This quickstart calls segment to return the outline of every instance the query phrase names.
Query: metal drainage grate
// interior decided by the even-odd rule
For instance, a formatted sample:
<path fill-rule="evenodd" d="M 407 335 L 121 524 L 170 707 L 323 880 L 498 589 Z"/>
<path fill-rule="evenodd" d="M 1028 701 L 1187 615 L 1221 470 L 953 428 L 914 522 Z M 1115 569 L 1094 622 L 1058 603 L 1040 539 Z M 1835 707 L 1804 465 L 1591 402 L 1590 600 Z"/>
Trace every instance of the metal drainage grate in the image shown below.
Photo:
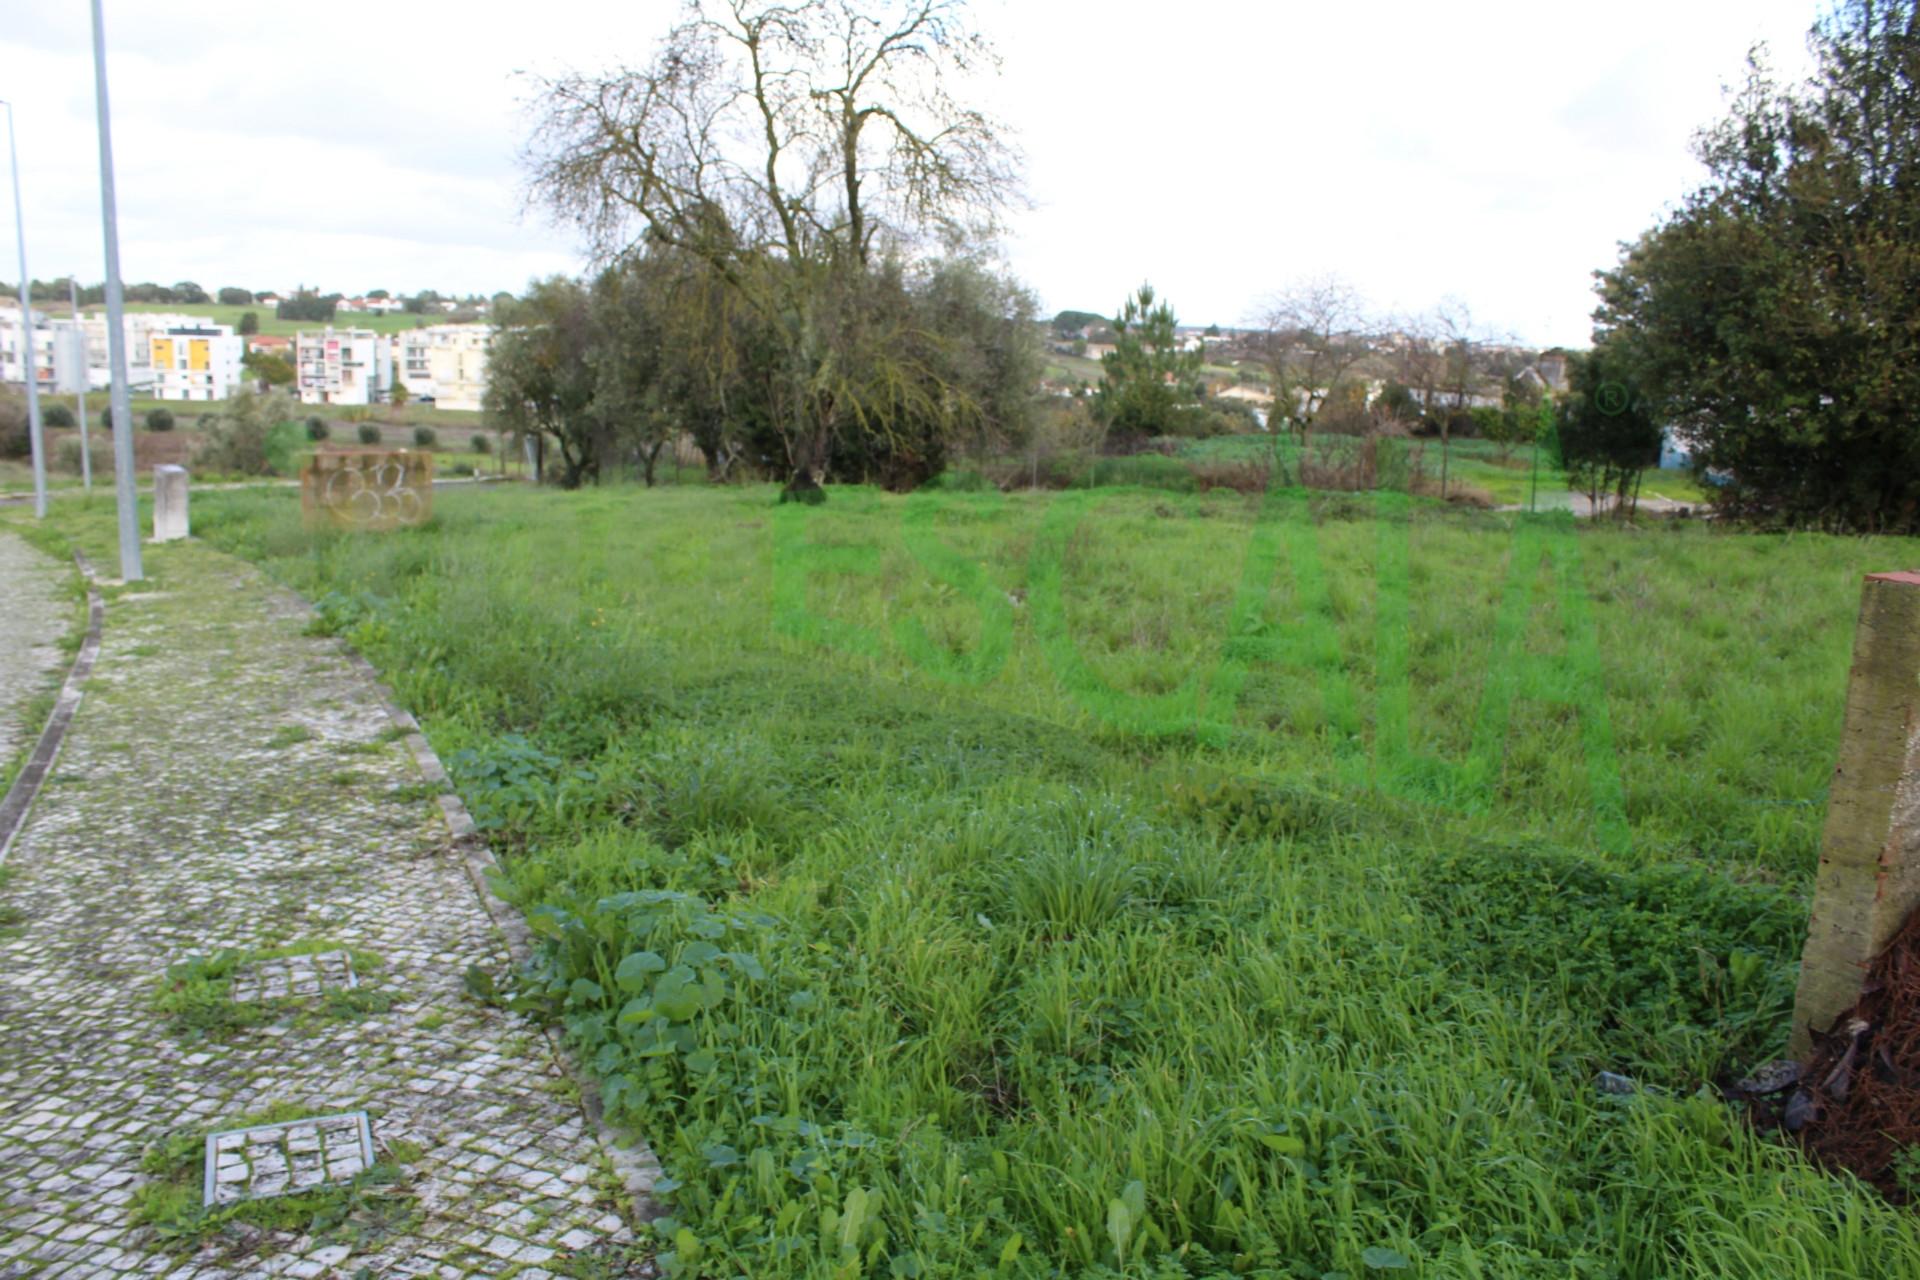
<path fill-rule="evenodd" d="M 328 992 L 355 989 L 358 983 L 349 951 L 341 949 L 311 954 L 260 960 L 242 967 L 233 975 L 230 992 L 235 1002 L 255 1002 L 318 995 Z"/>
<path fill-rule="evenodd" d="M 374 1164 L 370 1119 L 364 1110 L 211 1133 L 206 1138 L 203 1203 L 209 1207 L 277 1196 L 347 1182 Z"/>

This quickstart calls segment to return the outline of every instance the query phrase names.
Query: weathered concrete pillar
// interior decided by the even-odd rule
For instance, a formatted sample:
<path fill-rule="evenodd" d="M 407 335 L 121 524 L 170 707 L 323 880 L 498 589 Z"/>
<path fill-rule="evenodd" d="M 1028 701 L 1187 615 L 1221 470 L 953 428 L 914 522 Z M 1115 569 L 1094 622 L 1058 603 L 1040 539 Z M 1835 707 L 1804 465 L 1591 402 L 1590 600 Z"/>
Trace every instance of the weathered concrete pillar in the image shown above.
<path fill-rule="evenodd" d="M 1858 998 L 1865 968 L 1920 903 L 1920 572 L 1870 574 L 1865 579 L 1848 688 L 1843 735 L 1831 787 L 1813 907 L 1797 991 L 1789 1054 L 1803 1061 L 1810 1049 L 1812 1030 L 1825 1031 Z"/>
<path fill-rule="evenodd" d="M 182 467 L 175 465 L 162 465 L 154 467 L 154 541 L 163 542 L 187 538 L 189 534 L 188 495 L 188 472 Z"/>

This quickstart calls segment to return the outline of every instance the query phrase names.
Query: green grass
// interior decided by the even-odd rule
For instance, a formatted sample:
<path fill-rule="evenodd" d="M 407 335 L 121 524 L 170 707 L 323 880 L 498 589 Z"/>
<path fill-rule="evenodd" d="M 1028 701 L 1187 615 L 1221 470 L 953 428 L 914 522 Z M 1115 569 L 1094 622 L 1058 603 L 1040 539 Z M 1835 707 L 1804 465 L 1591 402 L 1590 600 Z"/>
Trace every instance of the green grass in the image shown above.
<path fill-rule="evenodd" d="M 248 951 L 225 949 L 172 964 L 159 981 L 153 997 L 153 1008 L 167 1019 L 175 1035 L 190 1038 L 224 1038 L 247 1028 L 283 1021 L 354 1019 L 386 1012 L 394 1004 L 394 996 L 377 985 L 385 963 L 375 954 L 324 940 L 312 940 L 283 947 Z M 230 994 L 235 975 L 243 966 L 267 960 L 339 950 L 348 949 L 359 985 L 350 990 L 331 990 L 316 998 L 236 1002 Z"/>
<path fill-rule="evenodd" d="M 1749 1128 L 1708 1086 L 1781 1049 L 1840 717 L 1860 573 L 1911 562 L 1913 541 L 1570 526 L 1358 495 L 1287 496 L 1261 523 L 1258 498 L 1142 490 L 907 499 L 840 488 L 822 508 L 776 507 L 772 488 L 443 493 L 430 528 L 381 536 L 308 536 L 292 495 L 253 491 L 197 499 L 196 532 L 261 563 L 320 603 L 325 624 L 371 656 L 422 720 L 547 947 L 539 973 L 517 985 L 478 974 L 474 987 L 559 1019 L 617 1119 L 647 1135 L 665 1164 L 661 1262 L 681 1276 L 1908 1276 L 1920 1269 L 1920 1222 Z M 109 522 L 63 511 L 57 517 L 98 561 L 112 546 Z M 1595 1091 L 1599 1069 L 1641 1082 L 1629 1098 Z"/>

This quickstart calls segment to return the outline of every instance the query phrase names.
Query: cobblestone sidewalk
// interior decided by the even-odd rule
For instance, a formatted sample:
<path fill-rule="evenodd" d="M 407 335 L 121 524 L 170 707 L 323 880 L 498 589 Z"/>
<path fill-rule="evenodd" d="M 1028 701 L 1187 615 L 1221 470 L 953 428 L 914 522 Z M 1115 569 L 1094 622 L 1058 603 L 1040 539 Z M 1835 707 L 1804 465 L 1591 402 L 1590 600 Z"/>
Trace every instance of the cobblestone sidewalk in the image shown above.
<path fill-rule="evenodd" d="M 75 610 L 65 581 L 67 568 L 10 533 L 0 532 L 0 765 L 34 742 L 45 716 L 30 717 L 25 714 L 36 695 L 51 691 L 65 671 L 66 661 L 57 643 L 71 624 Z"/>
<path fill-rule="evenodd" d="M 0 883 L 0 1277 L 511 1276 L 626 1275 L 632 1243 L 617 1180 L 548 1042 L 535 1028 L 467 997 L 462 976 L 471 962 L 499 972 L 508 955 L 449 839 L 447 824 L 367 677 L 333 641 L 303 635 L 309 612 L 246 565 L 191 543 L 151 550 L 152 585 L 109 603 L 102 652 L 58 764 L 16 842 Z M 166 1210 L 167 1160 L 197 1154 L 207 1134 L 290 1120 L 293 1127 L 219 1139 L 217 1203 L 227 1207 L 256 1192 L 303 1192 L 288 1221 L 238 1214 L 208 1229 L 195 1162 L 189 1198 Z M 12 605 L 22 580 L 0 534 L 0 598 Z M 357 1120 L 298 1121 L 365 1111 L 371 1123 L 363 1160 Z M 169 965 L 218 956 L 170 981 Z"/>

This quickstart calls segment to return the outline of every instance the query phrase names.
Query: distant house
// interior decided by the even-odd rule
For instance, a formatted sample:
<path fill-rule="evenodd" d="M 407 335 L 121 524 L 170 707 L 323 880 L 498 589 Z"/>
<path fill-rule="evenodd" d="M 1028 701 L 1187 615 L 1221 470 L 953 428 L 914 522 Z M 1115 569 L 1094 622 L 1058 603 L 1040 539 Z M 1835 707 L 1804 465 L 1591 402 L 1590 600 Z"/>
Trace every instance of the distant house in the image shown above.
<path fill-rule="evenodd" d="M 262 354 L 275 355 L 291 359 L 295 345 L 293 339 L 284 336 L 255 334 L 247 338 L 246 346 L 248 354 Z"/>
<path fill-rule="evenodd" d="M 1089 341 L 1086 345 L 1084 352 L 1084 357 L 1093 360 L 1099 360 L 1116 350 L 1115 344 L 1108 342 L 1097 342 Z"/>

